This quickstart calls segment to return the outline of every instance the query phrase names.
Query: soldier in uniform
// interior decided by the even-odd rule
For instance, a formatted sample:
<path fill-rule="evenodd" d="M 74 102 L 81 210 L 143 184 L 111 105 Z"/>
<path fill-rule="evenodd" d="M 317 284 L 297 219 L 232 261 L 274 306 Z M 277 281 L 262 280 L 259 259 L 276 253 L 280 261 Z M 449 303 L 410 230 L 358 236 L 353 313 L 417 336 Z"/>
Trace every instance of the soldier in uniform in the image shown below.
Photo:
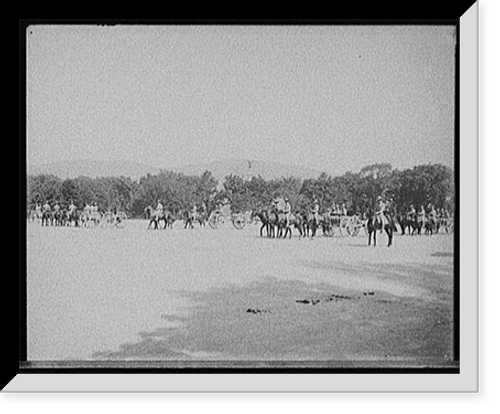
<path fill-rule="evenodd" d="M 287 198 L 286 196 L 284 201 L 285 201 L 283 210 L 285 217 L 287 227 L 288 225 L 289 227 L 290 221 L 291 207 L 288 196 Z"/>
<path fill-rule="evenodd" d="M 319 226 L 319 209 L 320 211 L 319 203 L 317 199 L 318 198 L 314 198 L 312 207 L 311 212 L 313 216 L 314 221 L 317 226 Z"/>
<path fill-rule="evenodd" d="M 381 230 L 380 228 L 381 233 L 384 227 L 388 222 L 386 215 L 386 204 L 381 196 L 379 196 L 376 201 L 375 214 L 377 222 L 381 224 Z"/>

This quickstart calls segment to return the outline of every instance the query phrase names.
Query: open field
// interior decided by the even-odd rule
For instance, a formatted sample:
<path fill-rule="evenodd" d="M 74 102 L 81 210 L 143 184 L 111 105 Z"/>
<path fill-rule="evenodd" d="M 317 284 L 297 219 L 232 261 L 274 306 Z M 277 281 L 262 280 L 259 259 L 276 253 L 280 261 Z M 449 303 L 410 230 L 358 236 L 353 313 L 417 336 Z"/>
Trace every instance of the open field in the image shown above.
<path fill-rule="evenodd" d="M 270 240 L 258 236 L 258 226 L 250 225 L 239 232 L 230 225 L 214 230 L 208 227 L 183 230 L 181 223 L 168 230 L 146 230 L 147 221 L 128 221 L 125 229 L 91 229 L 43 227 L 29 222 L 27 230 L 28 360 L 115 360 L 368 361 L 408 361 L 412 363 L 447 363 L 452 356 L 453 264 L 453 237 L 445 234 L 418 237 L 396 236 L 394 246 L 387 248 L 385 234 L 378 237 L 379 247 L 366 246 L 366 237 L 317 237 L 313 239 Z"/>

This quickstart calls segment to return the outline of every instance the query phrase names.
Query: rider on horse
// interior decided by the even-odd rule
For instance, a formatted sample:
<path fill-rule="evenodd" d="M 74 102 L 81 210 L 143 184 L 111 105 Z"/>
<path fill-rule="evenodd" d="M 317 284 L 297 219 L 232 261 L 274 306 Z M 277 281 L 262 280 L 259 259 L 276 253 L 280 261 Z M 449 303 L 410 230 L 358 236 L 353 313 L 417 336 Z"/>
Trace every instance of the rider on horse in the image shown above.
<path fill-rule="evenodd" d="M 36 205 L 35 210 L 37 217 L 39 217 L 40 219 L 42 212 L 42 207 L 39 201 L 38 203 L 37 201 Z"/>
<path fill-rule="evenodd" d="M 421 205 L 419 210 L 417 214 L 417 217 L 419 221 L 423 222 L 425 221 L 426 213 L 423 205 Z"/>
<path fill-rule="evenodd" d="M 320 211 L 319 203 L 317 199 L 318 198 L 314 198 L 313 203 L 313 205 L 311 209 L 311 212 L 313 216 L 313 219 L 316 225 L 319 226 L 319 209 Z"/>
<path fill-rule="evenodd" d="M 376 201 L 375 213 L 376 219 L 377 222 L 380 223 L 380 230 L 382 233 L 382 230 L 387 223 L 388 225 L 388 220 L 386 214 L 386 204 L 381 196 L 379 196 Z"/>
<path fill-rule="evenodd" d="M 291 207 L 288 196 L 286 196 L 284 200 L 285 201 L 283 211 L 285 218 L 287 228 L 288 227 L 290 223 Z"/>
<path fill-rule="evenodd" d="M 164 209 L 163 207 L 163 203 L 162 205 L 161 200 L 158 200 L 157 205 L 155 212 L 156 217 L 161 217 L 163 214 Z"/>
<path fill-rule="evenodd" d="M 77 209 L 72 199 L 70 200 L 70 204 L 68 208 L 67 217 L 70 218 L 76 213 L 76 209 Z"/>
<path fill-rule="evenodd" d="M 429 216 L 432 220 L 436 221 L 437 215 L 437 213 L 434 207 L 430 202 L 428 206 L 429 210 Z"/>
<path fill-rule="evenodd" d="M 343 204 L 342 202 L 341 209 L 342 216 L 347 216 L 347 208 L 344 202 Z"/>
<path fill-rule="evenodd" d="M 413 204 L 411 204 L 409 209 L 407 213 L 407 219 L 411 220 L 415 220 L 416 216 L 416 212 L 415 208 Z"/>

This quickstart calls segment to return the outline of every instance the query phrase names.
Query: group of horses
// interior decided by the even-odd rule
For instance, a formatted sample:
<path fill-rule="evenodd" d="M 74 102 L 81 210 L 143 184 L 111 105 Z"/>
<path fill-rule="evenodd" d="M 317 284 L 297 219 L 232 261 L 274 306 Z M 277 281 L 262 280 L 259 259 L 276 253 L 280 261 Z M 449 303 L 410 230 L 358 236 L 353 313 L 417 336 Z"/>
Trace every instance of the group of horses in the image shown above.
<path fill-rule="evenodd" d="M 172 228 L 175 221 L 183 220 L 185 228 L 193 229 L 195 222 L 201 226 L 205 226 L 208 218 L 204 212 L 194 212 L 187 210 L 182 210 L 179 214 L 175 214 L 168 210 L 158 211 L 147 205 L 144 212 L 146 219 L 149 220 L 147 229 L 163 229 Z"/>
<path fill-rule="evenodd" d="M 31 214 L 31 221 L 39 220 L 42 226 L 73 226 L 78 227 L 80 223 L 80 218 L 78 212 L 75 210 L 71 211 L 61 208 L 60 210 L 50 211 L 46 210 L 39 212 L 33 211 Z"/>
<path fill-rule="evenodd" d="M 426 235 L 432 235 L 438 233 L 441 227 L 444 227 L 447 233 L 453 231 L 451 218 L 447 217 L 439 217 L 441 216 L 434 217 L 430 215 L 404 214 L 399 214 L 397 217 L 397 221 L 400 226 L 402 235 L 406 234 L 413 235 L 421 235 L 422 231 Z"/>
<path fill-rule="evenodd" d="M 313 240 L 320 228 L 324 235 L 333 235 L 333 216 L 329 212 L 321 213 L 317 220 L 313 213 L 308 211 L 296 211 L 287 217 L 283 212 L 273 208 L 261 208 L 253 211 L 250 216 L 251 220 L 260 221 L 261 225 L 259 232 L 261 237 L 290 239 L 294 228 L 298 233 L 299 239 L 307 237 Z M 369 209 L 362 217 L 368 239 L 368 245 L 377 244 L 377 233 L 384 232 L 387 236 L 389 247 L 393 244 L 394 233 L 398 232 L 398 224 L 401 235 L 431 235 L 437 233 L 442 226 L 448 232 L 452 232 L 453 221 L 448 218 L 438 216 L 410 214 L 386 214 L 383 222 L 379 220 L 373 210 Z M 185 229 L 192 229 L 196 223 L 201 227 L 205 226 L 209 218 L 208 214 L 202 211 L 196 212 L 185 210 L 175 214 L 167 210 L 159 212 L 149 205 L 144 212 L 146 217 L 149 221 L 147 229 L 163 229 L 172 228 L 175 221 L 183 221 Z M 29 216 L 32 221 L 39 220 L 42 226 L 73 226 L 78 227 L 86 225 L 85 221 L 92 221 L 92 215 L 85 216 L 76 210 L 71 211 L 62 208 L 54 211 L 32 211 Z"/>
<path fill-rule="evenodd" d="M 306 237 L 313 239 L 321 229 L 324 235 L 333 235 L 333 217 L 330 212 L 321 213 L 317 220 L 311 211 L 296 211 L 286 216 L 283 212 L 273 208 L 261 208 L 253 211 L 250 216 L 251 220 L 260 221 L 261 225 L 259 232 L 261 237 L 282 239 L 291 238 L 293 230 L 297 231 L 299 239 Z M 398 233 L 398 225 L 402 234 L 417 235 L 424 234 L 431 235 L 437 233 L 440 227 L 445 225 L 443 219 L 425 216 L 402 214 L 385 214 L 385 221 L 380 219 L 373 210 L 369 209 L 362 217 L 368 239 L 368 245 L 377 245 L 377 233 L 384 233 L 387 237 L 387 246 L 392 246 L 394 239 L 394 233 Z M 149 220 L 148 229 L 172 228 L 174 222 L 181 219 L 184 223 L 184 228 L 192 228 L 195 223 L 204 226 L 208 220 L 208 215 L 203 212 L 182 211 L 176 215 L 169 211 L 158 212 L 148 205 L 145 211 L 146 218 Z"/>
<path fill-rule="evenodd" d="M 333 224 L 333 218 L 331 214 L 327 212 L 319 215 L 317 219 L 312 212 L 304 211 L 299 211 L 289 214 L 288 220 L 283 212 L 278 211 L 274 209 L 261 209 L 252 213 L 252 216 L 256 216 L 261 220 L 260 236 L 264 238 L 264 233 L 269 238 L 292 238 L 292 229 L 296 229 L 299 234 L 299 238 L 308 237 L 312 240 L 316 236 L 318 229 L 322 230 L 323 234 L 329 235 Z M 370 209 L 365 215 L 368 238 L 368 245 L 373 240 L 374 245 L 376 245 L 376 235 L 377 231 L 384 231 L 388 238 L 388 246 L 392 245 L 393 241 L 393 235 L 396 228 L 394 220 L 389 217 L 386 224 L 380 223 L 373 212 Z"/>

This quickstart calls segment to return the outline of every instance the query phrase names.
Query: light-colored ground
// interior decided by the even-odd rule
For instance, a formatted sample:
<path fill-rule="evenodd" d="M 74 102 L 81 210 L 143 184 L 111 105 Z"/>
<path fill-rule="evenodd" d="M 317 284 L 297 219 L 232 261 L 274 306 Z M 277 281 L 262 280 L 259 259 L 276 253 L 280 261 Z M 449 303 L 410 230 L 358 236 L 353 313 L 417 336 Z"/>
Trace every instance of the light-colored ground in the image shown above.
<path fill-rule="evenodd" d="M 262 360 L 415 361 L 445 362 L 451 360 L 452 344 L 453 274 L 453 236 L 444 235 L 412 237 L 396 236 L 394 246 L 387 248 L 385 235 L 379 236 L 379 247 L 367 247 L 365 237 L 328 238 L 320 236 L 313 239 L 270 240 L 258 236 L 258 226 L 251 225 L 238 232 L 231 225 L 215 230 L 208 227 L 184 230 L 180 222 L 171 230 L 146 230 L 147 222 L 128 221 L 126 229 L 88 229 L 44 227 L 29 222 L 27 232 L 28 360 Z"/>

